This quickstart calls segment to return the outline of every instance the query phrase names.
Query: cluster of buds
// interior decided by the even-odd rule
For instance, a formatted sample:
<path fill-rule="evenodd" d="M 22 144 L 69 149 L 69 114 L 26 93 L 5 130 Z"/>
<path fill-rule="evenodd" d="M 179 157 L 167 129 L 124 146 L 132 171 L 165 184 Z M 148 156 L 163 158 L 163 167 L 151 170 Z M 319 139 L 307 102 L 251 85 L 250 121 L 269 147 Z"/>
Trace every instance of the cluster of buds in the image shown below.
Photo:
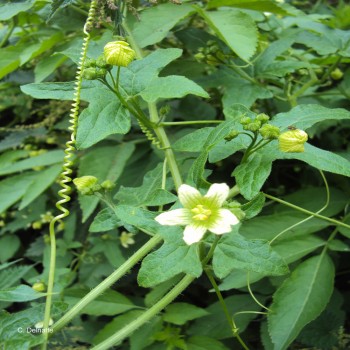
<path fill-rule="evenodd" d="M 259 132 L 262 137 L 267 140 L 271 140 L 276 139 L 278 138 L 280 134 L 280 130 L 279 128 L 268 123 L 270 119 L 268 115 L 267 115 L 263 113 L 257 115 L 255 119 L 253 120 L 249 117 L 243 116 L 240 121 L 242 125 L 244 130 L 250 131 L 255 133 Z"/>
<path fill-rule="evenodd" d="M 115 186 L 115 185 L 112 181 L 108 180 L 103 181 L 100 185 L 98 182 L 98 180 L 96 177 L 92 176 L 81 176 L 83 177 L 75 178 L 73 182 L 77 188 L 78 191 L 83 195 L 93 195 L 97 192 L 99 192 L 103 190 L 107 192 L 111 191 Z"/>
<path fill-rule="evenodd" d="M 48 210 L 45 214 L 41 214 L 40 216 L 40 220 L 34 221 L 32 224 L 32 228 L 35 230 L 40 230 L 43 226 L 44 225 L 50 223 L 54 217 L 52 213 L 49 211 Z M 60 221 L 60 223 L 58 226 L 58 230 L 62 230 L 64 228 L 64 224 L 63 221 Z"/>
<path fill-rule="evenodd" d="M 227 57 L 226 56 L 219 47 L 216 41 L 211 40 L 207 42 L 207 46 L 205 47 L 201 47 L 198 49 L 198 53 L 194 55 L 195 59 L 199 62 L 206 62 L 207 64 L 215 66 L 225 62 Z"/>
<path fill-rule="evenodd" d="M 103 55 L 102 55 L 96 59 L 86 59 L 86 60 L 83 67 L 83 78 L 87 80 L 104 79 L 108 71 L 112 69 L 111 65 L 107 63 Z"/>

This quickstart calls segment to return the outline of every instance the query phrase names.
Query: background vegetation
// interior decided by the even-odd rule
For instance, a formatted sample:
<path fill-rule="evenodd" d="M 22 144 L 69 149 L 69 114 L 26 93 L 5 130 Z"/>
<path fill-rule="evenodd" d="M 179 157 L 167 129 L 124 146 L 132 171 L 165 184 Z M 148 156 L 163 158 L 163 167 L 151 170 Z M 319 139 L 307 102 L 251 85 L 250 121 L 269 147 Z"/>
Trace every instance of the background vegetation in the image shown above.
<path fill-rule="evenodd" d="M 273 247 L 289 266 L 291 273 L 275 277 L 244 264 L 225 273 L 217 281 L 230 313 L 235 319 L 240 335 L 250 349 L 345 349 L 350 347 L 349 322 L 349 228 L 339 225 L 339 220 L 349 224 L 350 128 L 349 100 L 350 94 L 350 6 L 342 1 L 255 1 L 215 0 L 199 2 L 170 3 L 122 2 L 99 0 L 97 13 L 90 29 L 91 40 L 87 57 L 96 59 L 102 54 L 104 45 L 119 35 L 131 35 L 146 57 L 121 70 L 120 85 L 136 98 L 140 108 L 147 113 L 147 104 L 157 102 L 160 120 L 167 132 L 183 178 L 202 189 L 209 183 L 238 184 L 240 191 L 237 199 L 246 215 L 239 233 L 248 240 L 262 239 L 270 241 L 280 234 Z M 18 332 L 19 327 L 32 327 L 43 319 L 46 287 L 48 282 L 50 249 L 49 224 L 55 214 L 65 145 L 70 136 L 69 119 L 74 83 L 90 2 L 79 0 L 29 0 L 0 3 L 0 213 L 0 345 L 0 349 L 31 349 L 42 342 L 42 336 Z M 120 101 L 97 80 L 84 80 L 73 176 L 93 175 L 101 181 L 110 180 L 117 185 L 107 197 L 83 196 L 73 189 L 68 207 L 71 214 L 57 225 L 57 256 L 54 295 L 51 317 L 55 321 L 138 250 L 149 238 L 140 228 L 145 222 L 132 222 L 127 211 L 116 217 L 107 200 L 126 206 L 155 211 L 168 208 L 176 199 L 174 182 L 169 172 L 164 189 L 164 149 L 157 147 L 156 135 L 127 113 L 119 113 Z M 163 270 L 154 274 L 150 265 L 143 265 L 143 274 L 152 282 L 137 281 L 138 266 L 92 302 L 68 325 L 50 339 L 49 349 L 87 349 L 99 343 L 139 316 L 167 292 L 192 265 L 191 255 L 188 261 L 159 259 Z M 176 300 L 117 348 L 137 350 L 165 349 L 212 350 L 239 349 L 208 278 L 203 273 Z M 275 140 L 242 163 L 242 155 L 247 149 L 247 136 L 227 138 L 242 116 L 255 117 L 259 112 L 272 116 L 272 123 L 285 130 L 291 125 L 307 131 L 309 138 L 305 153 L 281 153 Z M 324 220 L 277 202 L 276 197 L 314 213 L 323 208 L 321 215 L 338 221 Z M 247 285 L 247 270 L 252 292 L 259 301 L 277 313 L 267 321 L 266 311 L 254 301 Z M 325 170 L 326 182 L 318 170 Z M 261 191 L 273 196 L 266 200 Z M 282 324 L 291 330 L 287 336 Z"/>

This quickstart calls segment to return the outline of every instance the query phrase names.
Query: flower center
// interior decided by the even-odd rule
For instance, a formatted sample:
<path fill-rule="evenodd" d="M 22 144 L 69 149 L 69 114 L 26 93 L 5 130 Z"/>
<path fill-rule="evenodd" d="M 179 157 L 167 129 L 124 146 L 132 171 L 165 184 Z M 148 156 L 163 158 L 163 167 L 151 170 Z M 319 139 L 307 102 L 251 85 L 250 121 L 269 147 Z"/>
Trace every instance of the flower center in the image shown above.
<path fill-rule="evenodd" d="M 192 213 L 194 214 L 192 218 L 197 221 L 204 221 L 208 219 L 212 213 L 212 211 L 205 206 L 203 205 L 198 205 L 192 209 L 191 210 Z"/>

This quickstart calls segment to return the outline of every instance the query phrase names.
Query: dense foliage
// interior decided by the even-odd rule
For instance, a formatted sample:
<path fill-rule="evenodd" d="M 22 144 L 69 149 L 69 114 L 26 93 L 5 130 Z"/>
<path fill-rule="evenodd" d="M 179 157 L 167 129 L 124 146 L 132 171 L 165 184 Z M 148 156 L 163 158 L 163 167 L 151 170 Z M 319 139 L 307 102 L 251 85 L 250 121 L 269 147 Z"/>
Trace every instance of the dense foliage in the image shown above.
<path fill-rule="evenodd" d="M 347 349 L 350 345 L 349 315 L 350 161 L 350 68 L 350 6 L 344 1 L 221 0 L 148 3 L 107 0 L 25 0 L 0 3 L 0 262 L 0 349 L 22 350 L 38 348 L 59 349 L 203 350 L 248 349 Z"/>

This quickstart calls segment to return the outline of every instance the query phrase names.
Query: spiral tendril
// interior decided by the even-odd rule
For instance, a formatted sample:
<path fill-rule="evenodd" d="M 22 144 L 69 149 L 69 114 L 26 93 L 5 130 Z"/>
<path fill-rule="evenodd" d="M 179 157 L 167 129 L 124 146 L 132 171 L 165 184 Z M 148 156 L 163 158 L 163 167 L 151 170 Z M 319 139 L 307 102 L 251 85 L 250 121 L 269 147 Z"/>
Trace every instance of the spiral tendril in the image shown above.
<path fill-rule="evenodd" d="M 159 149 L 163 149 L 161 147 L 160 141 L 158 139 L 151 130 L 138 119 L 138 122 L 141 130 L 145 135 L 148 140 Z"/>
<path fill-rule="evenodd" d="M 72 173 L 73 160 L 75 149 L 76 135 L 77 131 L 81 92 L 83 76 L 83 68 L 87 53 L 90 37 L 90 33 L 89 32 L 93 24 L 94 19 L 97 7 L 97 0 L 91 0 L 88 17 L 84 26 L 84 37 L 80 56 L 77 68 L 74 90 L 74 97 L 69 117 L 69 123 L 71 124 L 68 128 L 71 133 L 70 140 L 66 142 L 65 156 L 63 161 L 63 165 L 59 183 L 62 189 L 58 191 L 58 194 L 62 199 L 57 202 L 56 207 L 62 212 L 51 220 L 49 229 L 50 235 L 51 254 L 50 259 L 50 268 L 48 282 L 47 295 L 45 308 L 44 325 L 44 329 L 47 329 L 49 324 L 53 289 L 55 268 L 56 254 L 55 227 L 56 222 L 68 216 L 70 212 L 64 205 L 68 203 L 71 199 L 69 195 L 71 191 L 71 186 L 68 184 L 73 180 L 70 176 Z M 48 337 L 48 332 L 44 332 L 44 342 L 42 346 L 42 350 L 46 350 Z"/>

